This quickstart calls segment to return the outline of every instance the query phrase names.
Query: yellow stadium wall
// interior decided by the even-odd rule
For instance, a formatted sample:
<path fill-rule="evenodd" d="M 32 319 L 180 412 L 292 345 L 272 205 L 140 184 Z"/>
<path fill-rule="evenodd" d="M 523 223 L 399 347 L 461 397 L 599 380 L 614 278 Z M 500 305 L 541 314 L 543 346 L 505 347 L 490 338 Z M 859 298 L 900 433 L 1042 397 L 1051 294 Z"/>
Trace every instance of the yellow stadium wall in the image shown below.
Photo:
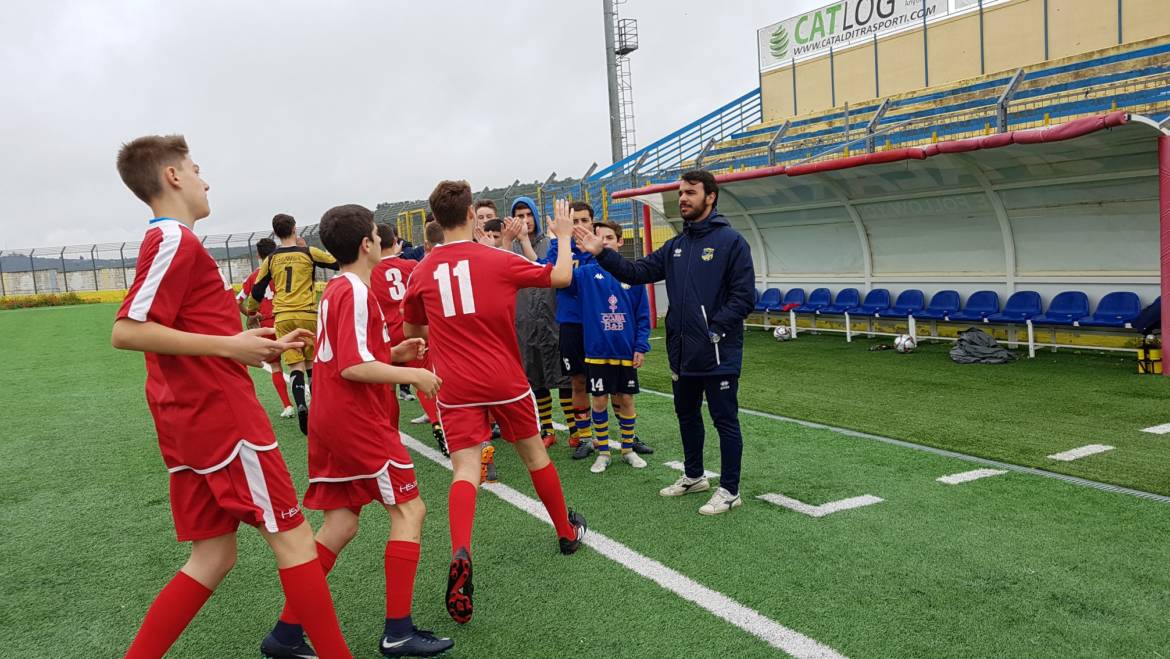
<path fill-rule="evenodd" d="M 873 41 L 834 52 L 832 74 L 828 55 L 795 64 L 796 106 L 794 114 L 792 65 L 762 73 L 761 80 L 764 121 L 769 122 L 828 109 L 837 106 L 918 90 L 927 86 L 921 27 L 878 39 L 876 85 Z M 1111 0 L 1048 0 L 1048 54 L 1045 58 L 1044 20 L 1045 0 L 1014 0 L 984 8 L 984 72 L 994 73 L 1119 45 L 1117 3 Z M 940 86 L 980 76 L 979 12 L 970 12 L 928 24 L 929 86 Z M 1122 0 L 1121 44 L 1170 35 L 1170 3 L 1166 0 Z"/>

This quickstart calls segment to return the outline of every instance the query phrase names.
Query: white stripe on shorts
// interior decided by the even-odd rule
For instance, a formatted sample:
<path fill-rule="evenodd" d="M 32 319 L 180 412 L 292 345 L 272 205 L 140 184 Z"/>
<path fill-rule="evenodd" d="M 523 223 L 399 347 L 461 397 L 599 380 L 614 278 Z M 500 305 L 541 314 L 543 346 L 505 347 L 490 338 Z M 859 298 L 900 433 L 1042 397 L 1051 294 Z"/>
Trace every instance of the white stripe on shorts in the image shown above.
<path fill-rule="evenodd" d="M 390 479 L 388 470 L 383 470 L 377 477 L 377 482 L 382 498 L 382 502 L 387 506 L 396 505 L 394 489 L 393 485 Z"/>
<path fill-rule="evenodd" d="M 270 533 L 277 533 L 278 529 L 276 520 L 262 467 L 256 451 L 248 446 L 241 446 L 239 452 L 239 458 L 244 469 L 245 476 L 254 504 L 261 510 L 265 529 Z"/>

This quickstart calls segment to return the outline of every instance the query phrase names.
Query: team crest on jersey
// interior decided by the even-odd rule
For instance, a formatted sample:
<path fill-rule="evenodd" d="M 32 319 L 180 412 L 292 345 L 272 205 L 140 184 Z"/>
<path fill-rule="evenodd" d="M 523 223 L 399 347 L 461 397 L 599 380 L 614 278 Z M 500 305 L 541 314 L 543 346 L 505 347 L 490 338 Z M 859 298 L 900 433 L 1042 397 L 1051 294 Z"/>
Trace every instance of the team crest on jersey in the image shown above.
<path fill-rule="evenodd" d="M 701 254 L 701 260 L 706 261 L 710 261 L 714 258 L 715 248 L 708 247 L 704 248 Z"/>
<path fill-rule="evenodd" d="M 615 295 L 611 294 L 607 300 L 609 304 L 610 312 L 601 314 L 601 319 L 604 331 L 623 331 L 626 323 L 626 314 L 617 312 L 619 299 Z"/>
<path fill-rule="evenodd" d="M 680 257 L 682 254 L 682 249 L 680 248 L 676 248 L 673 253 L 674 258 L 675 257 Z"/>

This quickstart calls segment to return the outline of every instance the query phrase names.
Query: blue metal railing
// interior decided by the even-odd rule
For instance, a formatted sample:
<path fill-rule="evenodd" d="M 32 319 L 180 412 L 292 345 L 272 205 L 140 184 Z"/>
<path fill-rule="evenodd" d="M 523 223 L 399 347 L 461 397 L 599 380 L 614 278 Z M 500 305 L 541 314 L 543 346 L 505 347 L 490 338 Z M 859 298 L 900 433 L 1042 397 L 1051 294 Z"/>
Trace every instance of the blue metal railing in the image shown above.
<path fill-rule="evenodd" d="M 593 181 L 616 176 L 623 176 L 640 172 L 677 168 L 685 161 L 697 156 L 709 140 L 722 141 L 733 134 L 762 121 L 762 105 L 760 88 L 751 91 L 617 162 L 591 175 L 588 180 Z M 638 171 L 632 171 L 636 165 Z"/>

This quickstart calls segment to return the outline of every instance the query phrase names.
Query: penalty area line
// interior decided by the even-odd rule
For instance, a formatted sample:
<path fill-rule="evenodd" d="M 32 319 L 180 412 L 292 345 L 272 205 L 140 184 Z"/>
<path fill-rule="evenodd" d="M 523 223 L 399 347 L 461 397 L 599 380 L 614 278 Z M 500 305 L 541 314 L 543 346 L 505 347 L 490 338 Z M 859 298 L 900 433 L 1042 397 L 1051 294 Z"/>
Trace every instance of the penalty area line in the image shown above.
<path fill-rule="evenodd" d="M 844 655 L 815 640 L 772 620 L 723 594 L 702 585 L 679 572 L 624 545 L 590 528 L 581 542 L 604 556 L 680 597 L 697 605 L 717 617 L 743 630 L 774 647 L 800 659 L 845 659 Z M 504 484 L 484 484 L 481 488 L 547 524 L 552 524 L 541 502 Z M 406 447 L 450 471 L 451 461 L 433 448 L 404 433 L 400 433 Z"/>

